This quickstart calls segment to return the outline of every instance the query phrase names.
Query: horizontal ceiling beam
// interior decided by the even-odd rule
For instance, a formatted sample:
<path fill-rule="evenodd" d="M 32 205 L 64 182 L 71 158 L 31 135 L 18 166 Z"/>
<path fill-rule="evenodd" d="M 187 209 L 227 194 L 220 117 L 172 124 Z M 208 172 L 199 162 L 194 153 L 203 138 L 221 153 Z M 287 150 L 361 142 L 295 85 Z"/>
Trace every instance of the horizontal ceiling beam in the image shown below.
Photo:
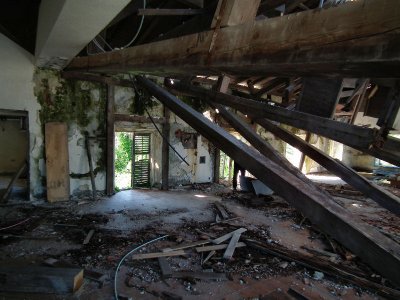
<path fill-rule="evenodd" d="M 317 116 L 270 105 L 263 102 L 226 94 L 174 81 L 173 85 L 168 79 L 165 83 L 169 89 L 194 97 L 207 98 L 211 101 L 237 109 L 250 116 L 255 120 L 265 118 L 292 126 L 301 129 L 320 135 L 339 142 L 363 152 L 379 158 L 396 165 L 400 165 L 400 140 L 390 137 L 385 141 L 380 137 L 377 129 L 366 128 L 336 121 L 330 119 Z"/>
<path fill-rule="evenodd" d="M 189 15 L 196 15 L 203 14 L 207 11 L 203 9 L 151 9 L 145 8 L 147 9 L 138 9 L 138 11 L 137 15 L 142 16 L 170 16 Z"/>
<path fill-rule="evenodd" d="M 400 266 L 400 246 L 394 241 L 380 233 L 373 227 L 359 220 L 355 216 L 332 200 L 329 195 L 310 189 L 308 185 L 279 165 L 261 154 L 253 148 L 240 141 L 219 126 L 148 79 L 141 77 L 137 77 L 138 83 L 159 100 L 178 116 L 217 147 L 231 157 L 261 181 L 283 197 L 294 207 L 300 211 L 322 230 L 347 247 L 372 267 L 396 284 L 400 284 L 398 273 Z"/>
<path fill-rule="evenodd" d="M 359 0 L 328 9 L 307 11 L 285 16 L 249 22 L 240 25 L 222 28 L 216 32 L 212 30 L 96 55 L 76 58 L 68 65 L 67 70 L 76 70 L 109 73 L 127 72 L 178 75 L 212 74 L 217 75 L 223 74 L 248 76 L 271 75 L 288 77 L 295 76 L 325 76 L 374 77 L 400 77 L 400 2 L 396 0 Z"/>

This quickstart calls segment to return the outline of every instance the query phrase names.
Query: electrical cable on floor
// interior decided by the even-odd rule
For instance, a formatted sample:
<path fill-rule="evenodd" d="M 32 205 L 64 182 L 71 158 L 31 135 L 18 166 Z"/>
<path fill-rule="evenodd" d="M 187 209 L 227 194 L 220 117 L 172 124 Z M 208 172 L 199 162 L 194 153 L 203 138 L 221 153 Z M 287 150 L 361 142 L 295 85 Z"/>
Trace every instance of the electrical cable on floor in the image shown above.
<path fill-rule="evenodd" d="M 167 235 L 163 235 L 165 236 L 162 236 L 147 242 L 137 247 L 130 251 L 124 256 L 123 257 L 118 264 L 116 269 L 114 281 L 114 295 L 116 300 L 119 300 L 117 288 L 117 280 L 118 272 L 120 267 L 123 262 L 129 255 L 145 246 L 146 246 L 157 241 L 165 238 L 169 236 Z"/>
<path fill-rule="evenodd" d="M 22 224 L 30 220 L 32 218 L 28 218 L 24 220 L 15 224 L 11 225 L 6 227 L 0 228 L 0 231 L 12 228 Z"/>

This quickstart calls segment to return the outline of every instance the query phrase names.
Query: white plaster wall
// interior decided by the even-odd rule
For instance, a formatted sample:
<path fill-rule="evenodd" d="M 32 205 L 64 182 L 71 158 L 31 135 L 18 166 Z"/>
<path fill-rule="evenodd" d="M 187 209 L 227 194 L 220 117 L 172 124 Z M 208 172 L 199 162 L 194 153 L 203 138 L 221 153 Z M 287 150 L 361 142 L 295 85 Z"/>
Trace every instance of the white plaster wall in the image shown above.
<path fill-rule="evenodd" d="M 350 167 L 355 168 L 362 170 L 368 170 L 370 171 L 375 168 L 375 158 L 369 155 L 354 149 L 348 146 L 343 146 L 343 163 Z M 371 129 L 376 127 L 377 118 L 373 118 L 368 116 L 364 116 L 364 112 L 359 112 L 356 117 L 354 125 L 363 126 L 368 125 Z"/>
<path fill-rule="evenodd" d="M 30 183 L 31 195 L 41 194 L 43 191 L 40 180 L 41 172 L 39 166 L 40 163 L 39 158 L 42 152 L 43 142 L 43 137 L 41 133 L 40 123 L 38 117 L 38 111 L 40 107 L 34 95 L 33 91 L 34 57 L 28 52 L 0 33 L 0 89 L 0 108 L 7 109 L 24 110 L 28 111 L 29 121 L 29 139 L 30 143 L 29 147 L 30 157 Z"/>
<path fill-rule="evenodd" d="M 197 147 L 198 145 L 196 159 L 195 182 L 198 183 L 204 183 L 211 182 L 213 174 L 212 162 L 211 160 L 212 158 L 210 154 L 209 143 L 205 138 L 199 135 L 197 139 Z M 201 155 L 205 157 L 205 162 L 204 164 L 200 164 L 200 159 Z"/>

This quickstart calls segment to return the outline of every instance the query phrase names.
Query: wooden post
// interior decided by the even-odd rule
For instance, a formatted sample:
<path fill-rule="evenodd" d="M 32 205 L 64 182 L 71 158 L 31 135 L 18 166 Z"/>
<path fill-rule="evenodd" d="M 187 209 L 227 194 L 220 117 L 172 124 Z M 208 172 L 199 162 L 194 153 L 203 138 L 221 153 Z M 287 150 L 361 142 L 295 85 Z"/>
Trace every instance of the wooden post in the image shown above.
<path fill-rule="evenodd" d="M 217 148 L 215 148 L 214 163 L 214 172 L 213 170 L 214 183 L 219 183 L 220 171 L 220 158 L 221 160 L 220 154 L 220 150 Z M 218 79 L 217 86 L 216 84 L 215 90 L 222 93 L 226 93 L 227 92 L 229 88 L 229 84 L 231 80 L 228 76 L 220 76 Z M 218 114 L 215 114 L 214 119 L 215 124 L 217 119 Z"/>
<path fill-rule="evenodd" d="M 114 146 L 115 142 L 114 119 L 114 86 L 110 85 L 107 85 L 107 144 L 107 156 L 106 179 L 106 192 L 110 197 L 114 192 L 114 179 L 115 175 L 114 162 Z"/>
<path fill-rule="evenodd" d="M 305 160 L 305 153 L 303 152 L 302 151 L 300 160 L 299 165 L 299 169 L 301 173 L 302 171 Z M 311 137 L 311 133 L 309 132 L 306 133 L 305 142 L 308 143 L 309 143 Z"/>
<path fill-rule="evenodd" d="M 164 137 L 163 139 L 162 148 L 162 182 L 161 189 L 164 190 L 168 190 L 169 188 L 169 147 L 170 125 L 169 120 L 170 116 L 170 112 L 168 108 L 164 106 L 164 115 L 165 123 L 163 124 L 162 133 Z"/>
<path fill-rule="evenodd" d="M 90 176 L 91 180 L 92 190 L 92 200 L 95 201 L 97 192 L 95 182 L 95 176 L 93 167 L 91 151 L 90 146 L 90 139 L 88 134 L 86 131 L 85 136 L 85 144 L 87 155 L 89 167 Z"/>
<path fill-rule="evenodd" d="M 46 159 L 47 189 L 47 199 L 49 202 L 64 201 L 69 200 L 70 191 L 69 164 L 68 139 L 68 128 L 66 123 L 60 122 L 51 122 L 45 124 L 45 137 Z"/>
<path fill-rule="evenodd" d="M 214 156 L 214 164 L 213 169 L 214 167 L 213 174 L 214 183 L 219 183 L 220 171 L 220 158 L 221 160 L 220 150 L 216 147 L 214 147 L 215 151 Z M 215 124 L 216 122 L 216 117 L 214 120 Z"/>

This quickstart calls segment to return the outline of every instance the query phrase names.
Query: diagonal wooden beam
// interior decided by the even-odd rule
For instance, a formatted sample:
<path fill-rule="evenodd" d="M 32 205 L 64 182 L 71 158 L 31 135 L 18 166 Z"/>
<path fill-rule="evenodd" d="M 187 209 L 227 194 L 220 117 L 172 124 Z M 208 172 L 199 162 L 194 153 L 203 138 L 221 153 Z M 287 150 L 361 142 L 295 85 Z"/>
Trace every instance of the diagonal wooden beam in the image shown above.
<path fill-rule="evenodd" d="M 378 130 L 356 126 L 313 115 L 266 104 L 262 102 L 235 96 L 225 94 L 190 85 L 175 82 L 167 87 L 171 89 L 195 97 L 207 98 L 214 102 L 237 109 L 244 113 L 249 115 L 255 120 L 265 118 L 282 123 L 320 135 L 339 142 L 376 157 L 396 165 L 400 165 L 400 140 L 388 137 L 385 141 L 380 141 L 378 134 Z M 375 144 L 385 142 L 379 147 Z"/>
<path fill-rule="evenodd" d="M 292 15 L 250 22 L 220 29 L 216 38 L 212 30 L 96 55 L 75 58 L 66 69 L 110 73 L 131 72 L 176 75 L 220 74 L 253 76 L 268 75 L 276 75 L 285 77 L 302 76 L 325 76 L 330 75 L 356 77 L 400 77 L 400 2 L 396 0 L 361 0 L 347 3 L 330 9 L 306 11 Z"/>
<path fill-rule="evenodd" d="M 299 169 L 295 167 L 266 141 L 259 135 L 255 132 L 253 128 L 238 116 L 226 108 L 222 105 L 210 102 L 208 102 L 211 106 L 218 110 L 218 114 L 220 115 L 240 134 L 256 149 L 263 155 L 281 166 L 301 180 L 308 184 L 312 189 L 317 188 Z"/>
<path fill-rule="evenodd" d="M 262 155 L 253 148 L 238 140 L 223 129 L 206 118 L 200 113 L 181 101 L 171 94 L 151 81 L 143 77 L 136 77 L 138 83 L 164 104 L 172 111 L 217 147 L 226 153 L 240 164 L 244 166 L 260 180 L 282 196 L 293 206 L 301 212 L 322 230 L 329 234 L 352 251 L 373 268 L 396 284 L 400 284 L 398 273 L 400 266 L 400 246 L 392 240 L 379 232 L 371 226 L 359 220 L 353 215 L 333 201 L 326 200 L 327 196 L 315 190 L 311 190 L 303 182 L 280 166 Z"/>
<path fill-rule="evenodd" d="M 388 192 L 374 183 L 361 176 L 356 172 L 339 161 L 334 159 L 320 150 L 299 138 L 288 131 L 280 127 L 265 119 L 258 119 L 256 122 L 268 131 L 299 150 L 303 153 L 308 156 L 329 171 L 342 179 L 350 185 L 357 189 L 385 208 L 397 215 L 400 215 L 400 199 L 394 195 Z"/>

